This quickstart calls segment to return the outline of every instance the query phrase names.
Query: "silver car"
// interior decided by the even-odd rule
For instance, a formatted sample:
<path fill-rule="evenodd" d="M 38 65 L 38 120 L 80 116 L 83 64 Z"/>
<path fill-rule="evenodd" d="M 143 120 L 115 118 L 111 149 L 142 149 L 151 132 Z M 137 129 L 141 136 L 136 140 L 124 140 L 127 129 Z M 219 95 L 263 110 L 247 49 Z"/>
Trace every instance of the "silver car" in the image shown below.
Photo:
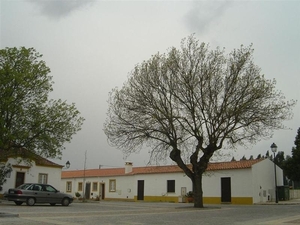
<path fill-rule="evenodd" d="M 24 203 L 25 201 L 27 205 L 32 206 L 36 203 L 50 203 L 50 205 L 62 204 L 64 206 L 68 206 L 71 202 L 72 204 L 73 199 L 71 195 L 60 192 L 52 186 L 47 184 L 31 183 L 26 183 L 16 188 L 10 189 L 9 189 L 5 197 L 10 201 L 14 201 L 16 205 L 20 205 Z"/>

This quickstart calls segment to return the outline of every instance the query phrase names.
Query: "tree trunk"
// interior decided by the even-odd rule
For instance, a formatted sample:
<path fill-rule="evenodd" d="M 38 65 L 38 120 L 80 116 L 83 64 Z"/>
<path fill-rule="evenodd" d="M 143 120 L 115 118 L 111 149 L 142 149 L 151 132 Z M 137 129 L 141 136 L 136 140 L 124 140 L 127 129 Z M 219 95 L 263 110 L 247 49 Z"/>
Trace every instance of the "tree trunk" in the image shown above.
<path fill-rule="evenodd" d="M 192 179 L 193 186 L 194 202 L 194 207 L 197 208 L 203 208 L 203 196 L 202 181 L 202 177 L 203 173 L 197 173 L 199 174 L 195 174 L 194 179 Z"/>

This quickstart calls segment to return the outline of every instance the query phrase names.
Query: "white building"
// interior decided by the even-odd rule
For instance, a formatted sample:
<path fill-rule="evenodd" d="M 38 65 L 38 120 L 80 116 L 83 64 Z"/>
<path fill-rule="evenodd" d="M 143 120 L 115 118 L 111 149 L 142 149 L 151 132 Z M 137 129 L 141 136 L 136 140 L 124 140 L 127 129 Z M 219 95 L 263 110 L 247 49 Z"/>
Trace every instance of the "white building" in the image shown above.
<path fill-rule="evenodd" d="M 3 186 L 0 192 L 0 197 L 6 191 L 10 188 L 16 187 L 24 183 L 46 183 L 51 185 L 58 189 L 60 188 L 62 166 L 52 162 L 33 153 L 27 152 L 21 157 L 17 155 L 13 156 L 5 156 L 5 158 L 3 153 L 0 158 L 0 162 L 2 165 L 9 164 L 12 166 L 12 172 L 7 174 L 6 181 Z"/>
<path fill-rule="evenodd" d="M 62 191 L 68 192 L 74 196 L 76 192 L 81 194 L 85 193 L 85 198 L 89 199 L 122 200 L 139 201 L 137 200 L 150 201 L 175 202 L 181 202 L 183 197 L 188 191 L 192 191 L 192 184 L 190 180 L 177 165 L 163 166 L 131 167 L 133 163 L 127 162 L 124 168 L 100 169 L 94 169 L 70 171 L 62 171 L 61 188 Z M 203 198 L 205 204 L 218 204 L 224 202 L 235 204 L 252 204 L 260 202 L 274 201 L 275 197 L 275 183 L 274 166 L 273 162 L 268 159 L 257 159 L 255 160 L 249 160 L 226 162 L 210 163 L 206 172 L 203 177 Z M 277 178 L 277 186 L 283 186 L 283 173 L 281 169 L 276 166 Z"/>

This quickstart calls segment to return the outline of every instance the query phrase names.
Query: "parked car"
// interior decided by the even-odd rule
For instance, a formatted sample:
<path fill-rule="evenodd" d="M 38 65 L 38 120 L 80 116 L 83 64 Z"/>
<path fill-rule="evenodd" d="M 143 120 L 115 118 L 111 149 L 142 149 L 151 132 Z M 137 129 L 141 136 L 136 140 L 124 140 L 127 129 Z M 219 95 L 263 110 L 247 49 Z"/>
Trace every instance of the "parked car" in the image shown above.
<path fill-rule="evenodd" d="M 63 193 L 59 191 L 52 186 L 47 184 L 31 183 L 26 183 L 16 188 L 9 189 L 5 197 L 6 197 L 8 201 L 14 201 L 16 205 L 22 205 L 25 201 L 27 205 L 32 206 L 36 203 L 50 203 L 50 205 L 62 204 L 64 206 L 68 206 L 73 201 L 73 197 L 71 195 Z"/>

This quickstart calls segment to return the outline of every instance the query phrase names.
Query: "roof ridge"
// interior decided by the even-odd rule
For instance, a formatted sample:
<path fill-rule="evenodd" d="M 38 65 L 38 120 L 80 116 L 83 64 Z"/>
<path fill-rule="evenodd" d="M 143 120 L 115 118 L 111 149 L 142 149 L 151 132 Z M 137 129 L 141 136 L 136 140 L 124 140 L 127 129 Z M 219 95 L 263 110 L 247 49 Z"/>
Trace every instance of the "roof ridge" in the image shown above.
<path fill-rule="evenodd" d="M 36 165 L 45 166 L 61 167 L 62 168 L 63 166 L 53 162 L 46 158 L 39 155 L 35 152 L 29 150 L 25 148 L 19 148 L 12 152 L 13 151 L 7 151 L 0 149 L 0 152 L 3 154 L 0 154 L 0 161 L 7 161 L 9 157 L 10 158 L 15 158 L 20 157 L 24 159 L 25 160 L 30 160 L 34 161 Z"/>
<path fill-rule="evenodd" d="M 113 168 L 90 169 L 80 170 L 74 170 L 62 171 L 62 178 L 81 177 L 85 176 L 88 177 L 97 177 L 101 176 L 105 177 L 110 176 L 120 176 L 140 174 L 146 174 L 169 173 L 174 173 L 183 172 L 178 165 L 164 165 L 160 166 L 156 165 L 152 166 L 136 167 L 132 167 L 132 172 L 125 174 L 125 167 Z M 265 159 L 253 159 L 251 160 L 232 161 L 222 162 L 210 162 L 208 166 L 207 171 L 221 170 L 238 169 L 244 169 L 251 168 L 255 164 Z M 191 167 L 191 164 L 187 165 Z"/>

